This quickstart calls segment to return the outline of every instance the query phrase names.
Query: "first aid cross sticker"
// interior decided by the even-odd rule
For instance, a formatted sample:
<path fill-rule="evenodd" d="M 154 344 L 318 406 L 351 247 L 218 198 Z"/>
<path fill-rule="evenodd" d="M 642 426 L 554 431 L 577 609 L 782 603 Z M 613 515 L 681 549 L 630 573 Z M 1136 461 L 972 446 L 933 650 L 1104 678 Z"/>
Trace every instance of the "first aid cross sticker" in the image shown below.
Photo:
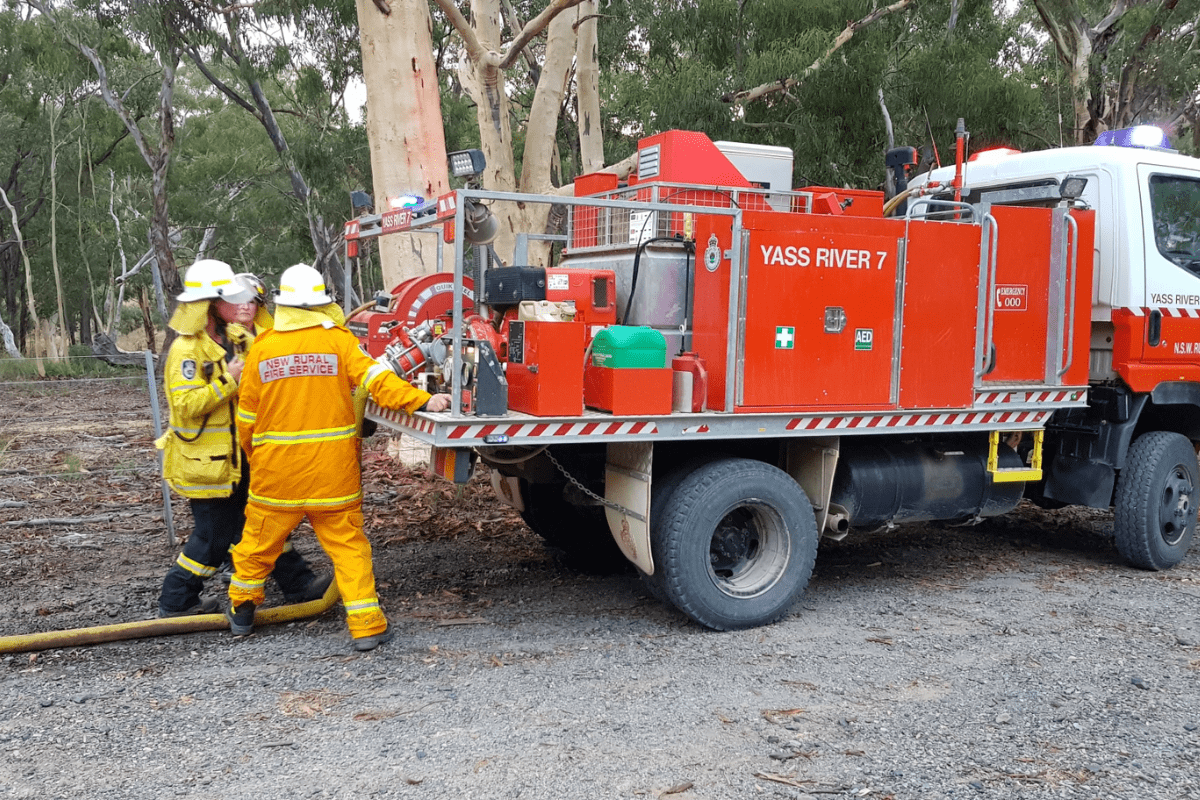
<path fill-rule="evenodd" d="M 775 349 L 793 349 L 794 343 L 794 327 L 784 326 L 777 326 L 775 336 Z"/>

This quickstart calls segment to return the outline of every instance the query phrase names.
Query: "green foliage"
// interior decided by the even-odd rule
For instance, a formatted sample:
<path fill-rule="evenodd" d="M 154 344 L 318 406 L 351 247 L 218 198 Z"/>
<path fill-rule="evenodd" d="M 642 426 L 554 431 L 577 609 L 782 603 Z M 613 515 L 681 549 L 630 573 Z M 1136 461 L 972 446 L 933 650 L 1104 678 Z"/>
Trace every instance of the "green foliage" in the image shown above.
<path fill-rule="evenodd" d="M 43 359 L 42 366 L 46 374 L 44 379 L 38 374 L 36 361 L 31 358 L 16 359 L 8 357 L 0 357 L 0 382 L 16 382 L 86 378 L 91 379 L 101 378 L 126 379 L 135 384 L 140 380 L 144 386 L 146 379 L 145 366 L 112 366 L 92 355 L 90 348 L 83 346 L 72 346 L 66 359 L 56 361 Z"/>

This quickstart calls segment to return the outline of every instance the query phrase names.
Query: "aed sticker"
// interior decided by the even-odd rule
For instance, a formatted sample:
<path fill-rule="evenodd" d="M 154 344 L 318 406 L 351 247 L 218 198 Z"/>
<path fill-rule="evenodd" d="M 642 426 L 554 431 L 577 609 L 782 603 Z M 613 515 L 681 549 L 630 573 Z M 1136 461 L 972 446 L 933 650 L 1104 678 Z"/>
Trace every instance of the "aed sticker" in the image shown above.
<path fill-rule="evenodd" d="M 551 291 L 565 291 L 569 290 L 569 275 L 562 273 L 556 273 L 548 276 L 547 289 Z"/>
<path fill-rule="evenodd" d="M 873 329 L 855 329 L 854 349 L 857 351 L 871 351 L 873 348 Z"/>
<path fill-rule="evenodd" d="M 789 350 L 793 349 L 795 340 L 794 327 L 786 326 L 777 326 L 775 330 L 775 349 L 782 349 Z"/>
<path fill-rule="evenodd" d="M 995 311 L 1026 311 L 1028 307 L 1028 285 L 1007 285 L 997 284 L 995 288 L 996 293 L 995 302 Z"/>
<path fill-rule="evenodd" d="M 711 234 L 704 254 L 704 262 L 706 269 L 710 272 L 714 272 L 719 267 L 721 259 L 721 252 L 719 243 L 715 234 Z"/>
<path fill-rule="evenodd" d="M 191 380 L 195 378 L 196 374 L 196 361 L 192 359 L 185 359 L 181 365 L 181 372 L 184 379 Z"/>

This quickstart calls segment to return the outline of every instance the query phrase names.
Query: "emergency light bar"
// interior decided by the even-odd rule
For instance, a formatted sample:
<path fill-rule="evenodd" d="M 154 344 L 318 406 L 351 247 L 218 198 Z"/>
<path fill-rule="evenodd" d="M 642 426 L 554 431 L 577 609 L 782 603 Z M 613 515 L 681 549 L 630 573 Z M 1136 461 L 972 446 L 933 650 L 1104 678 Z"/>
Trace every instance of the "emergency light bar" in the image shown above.
<path fill-rule="evenodd" d="M 1106 131 L 1098 135 L 1093 145 L 1100 146 L 1110 146 L 1140 148 L 1171 149 L 1169 140 L 1166 133 L 1158 127 L 1145 125 L 1130 128 Z"/>
<path fill-rule="evenodd" d="M 420 205 L 424 202 L 424 198 L 419 196 L 411 195 L 401 195 L 403 196 L 393 197 L 388 199 L 389 206 L 393 210 L 405 208 L 411 208 Z"/>

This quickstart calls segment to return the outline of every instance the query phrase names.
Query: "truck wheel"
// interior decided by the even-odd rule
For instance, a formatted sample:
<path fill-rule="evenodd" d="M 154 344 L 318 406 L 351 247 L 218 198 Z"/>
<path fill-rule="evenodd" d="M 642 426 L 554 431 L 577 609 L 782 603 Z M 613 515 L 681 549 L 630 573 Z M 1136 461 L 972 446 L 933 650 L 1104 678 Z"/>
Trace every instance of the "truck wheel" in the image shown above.
<path fill-rule="evenodd" d="M 525 508 L 521 515 L 526 524 L 551 547 L 561 551 L 563 563 L 574 570 L 595 575 L 613 574 L 627 570 L 630 564 L 613 538 L 602 506 L 577 506 L 567 501 L 564 495 L 564 485 L 530 483 L 521 480 L 522 498 Z"/>
<path fill-rule="evenodd" d="M 1177 433 L 1157 431 L 1141 435 L 1130 447 L 1125 466 L 1118 478 L 1115 499 L 1114 524 L 1116 548 L 1131 565 L 1144 569 L 1159 570 L 1170 568 L 1182 560 L 1190 547 L 1197 521 L 1197 488 L 1200 484 L 1196 452 L 1187 438 Z"/>
<path fill-rule="evenodd" d="M 663 513 L 675 491 L 685 478 L 701 466 L 714 460 L 716 456 L 709 455 L 691 459 L 684 464 L 668 471 L 651 485 L 651 506 L 649 526 L 652 539 L 656 536 L 655 532 L 662 524 Z M 655 555 L 655 572 L 650 576 L 638 570 L 639 576 L 648 592 L 655 599 L 666 604 L 672 603 L 665 590 L 663 578 L 663 571 Z"/>
<path fill-rule="evenodd" d="M 665 506 L 659 526 L 652 533 L 652 550 L 664 591 L 671 602 L 693 620 L 714 630 L 735 630 L 772 623 L 787 613 L 806 587 L 814 565 L 818 538 L 813 510 L 802 488 L 781 469 L 753 459 L 725 458 L 704 465 L 684 477 Z"/>

